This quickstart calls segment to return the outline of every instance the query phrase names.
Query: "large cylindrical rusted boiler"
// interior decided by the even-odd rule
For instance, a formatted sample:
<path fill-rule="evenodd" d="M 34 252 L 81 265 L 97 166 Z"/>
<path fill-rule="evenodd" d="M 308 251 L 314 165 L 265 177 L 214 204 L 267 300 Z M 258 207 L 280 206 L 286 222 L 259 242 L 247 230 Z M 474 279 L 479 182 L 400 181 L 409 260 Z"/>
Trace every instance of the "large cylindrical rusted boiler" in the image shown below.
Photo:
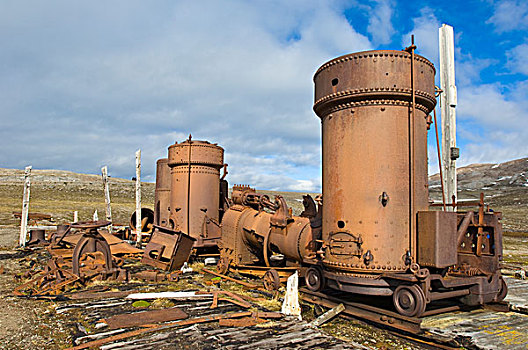
<path fill-rule="evenodd" d="M 220 170 L 224 165 L 223 157 L 224 153 L 223 147 L 204 141 L 189 140 L 171 145 L 168 152 L 168 164 L 171 169 L 171 182 L 169 227 L 185 232 L 196 239 L 195 247 L 216 247 L 216 240 L 220 238 L 219 214 L 220 204 Z"/>
<path fill-rule="evenodd" d="M 156 166 L 156 176 L 155 199 L 154 222 L 157 225 L 166 227 L 168 226 L 170 213 L 170 204 L 171 182 L 171 170 L 168 164 L 168 158 L 158 159 Z"/>
<path fill-rule="evenodd" d="M 323 263 L 328 272 L 329 280 L 338 280 L 333 271 L 342 276 L 360 276 L 364 274 L 405 271 L 414 260 L 416 252 L 416 212 L 428 210 L 427 138 L 428 116 L 436 104 L 434 78 L 435 70 L 431 62 L 416 54 L 412 65 L 410 52 L 389 50 L 360 52 L 339 57 L 322 65 L 315 74 L 315 99 L 314 110 L 322 122 L 323 196 L 324 200 L 322 229 L 324 254 Z"/>

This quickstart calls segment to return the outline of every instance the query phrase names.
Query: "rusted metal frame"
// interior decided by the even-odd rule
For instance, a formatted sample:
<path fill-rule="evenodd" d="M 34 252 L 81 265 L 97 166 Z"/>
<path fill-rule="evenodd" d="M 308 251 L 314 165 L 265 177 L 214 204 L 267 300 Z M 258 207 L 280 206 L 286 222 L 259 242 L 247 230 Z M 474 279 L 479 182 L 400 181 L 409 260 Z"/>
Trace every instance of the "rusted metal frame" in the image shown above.
<path fill-rule="evenodd" d="M 453 305 L 455 306 L 449 306 L 442 308 L 434 309 L 425 311 L 422 315 L 421 317 L 426 317 L 435 315 L 443 313 L 452 312 L 457 311 L 461 309 L 461 307 L 457 305 Z"/>
<path fill-rule="evenodd" d="M 461 244 L 464 238 L 464 236 L 469 226 L 474 220 L 474 212 L 470 211 L 465 214 L 465 215 L 457 231 L 457 250 Z"/>
<path fill-rule="evenodd" d="M 444 183 L 442 167 L 441 153 L 439 140 L 438 127 L 437 122 L 436 109 L 433 109 L 434 120 L 435 128 L 436 139 L 437 149 L 437 155 L 439 167 L 440 183 L 441 184 L 442 198 L 443 210 L 446 211 L 446 203 L 445 194 Z"/>
<path fill-rule="evenodd" d="M 402 331 L 409 332 L 415 334 L 419 333 L 421 330 L 420 325 L 422 321 L 418 318 L 405 316 L 386 310 L 363 304 L 348 302 L 335 297 L 329 296 L 322 293 L 312 292 L 305 288 L 301 288 L 301 299 L 310 303 L 321 305 L 332 309 L 342 302 L 346 309 L 342 313 L 356 318 L 369 321 L 378 325 L 389 327 Z"/>
<path fill-rule="evenodd" d="M 207 269 L 203 268 L 202 270 L 205 274 L 206 273 L 219 277 L 220 277 L 227 280 L 238 283 L 246 287 L 251 288 L 253 289 L 258 287 L 257 285 L 250 283 L 238 280 L 222 274 L 217 273 Z"/>
<path fill-rule="evenodd" d="M 476 253 L 477 257 L 482 255 L 482 239 L 484 227 L 484 193 L 480 193 L 479 211 L 478 224 Z"/>
<path fill-rule="evenodd" d="M 446 292 L 433 292 L 429 293 L 430 297 L 431 302 L 432 301 L 451 298 L 463 296 L 470 294 L 470 293 L 469 289 L 463 289 L 461 290 L 457 290 Z"/>
<path fill-rule="evenodd" d="M 69 350 L 77 350 L 100 346 L 107 343 L 132 337 L 146 333 L 149 333 L 176 327 L 217 321 L 221 319 L 237 318 L 251 316 L 252 312 L 244 311 L 246 312 L 238 312 L 221 315 L 209 316 L 173 322 L 161 325 L 155 325 L 151 327 L 136 330 L 111 336 L 107 338 L 92 341 L 73 347 L 66 349 Z"/>

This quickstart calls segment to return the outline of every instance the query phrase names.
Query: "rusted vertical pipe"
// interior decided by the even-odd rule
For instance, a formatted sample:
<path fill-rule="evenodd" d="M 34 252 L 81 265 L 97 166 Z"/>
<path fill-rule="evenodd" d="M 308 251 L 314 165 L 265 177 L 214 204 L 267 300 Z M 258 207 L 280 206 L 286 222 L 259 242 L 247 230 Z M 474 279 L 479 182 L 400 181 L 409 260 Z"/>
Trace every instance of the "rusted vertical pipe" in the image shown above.
<path fill-rule="evenodd" d="M 482 255 L 482 247 L 484 220 L 484 193 L 481 193 L 480 195 L 479 210 L 478 227 L 476 253 L 477 257 Z"/>
<path fill-rule="evenodd" d="M 414 63 L 415 59 L 415 54 L 414 35 L 411 35 L 411 42 L 410 50 L 411 56 L 411 96 L 412 100 L 411 107 L 411 113 L 409 123 L 409 173 L 409 193 L 410 196 L 409 201 L 409 219 L 410 223 L 409 227 L 410 231 L 410 249 L 412 258 L 416 259 L 416 219 L 414 215 L 415 211 L 415 160 L 415 147 L 414 142 L 415 132 L 414 128 L 415 116 L 415 104 L 416 100 L 415 89 L 415 67 Z"/>
<path fill-rule="evenodd" d="M 437 122 L 436 109 L 433 109 L 434 115 L 434 120 L 436 137 L 437 149 L 437 155 L 439 167 L 439 172 L 442 195 L 443 210 L 446 211 L 446 202 L 445 198 L 444 181 L 442 171 L 442 167 L 441 154 L 439 140 L 438 129 Z"/>

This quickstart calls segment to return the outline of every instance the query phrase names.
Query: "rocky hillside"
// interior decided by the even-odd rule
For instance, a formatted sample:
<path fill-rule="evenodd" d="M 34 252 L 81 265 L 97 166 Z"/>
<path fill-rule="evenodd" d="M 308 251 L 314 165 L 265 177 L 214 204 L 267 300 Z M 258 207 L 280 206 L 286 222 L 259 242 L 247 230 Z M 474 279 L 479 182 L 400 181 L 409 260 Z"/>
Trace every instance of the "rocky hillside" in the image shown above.
<path fill-rule="evenodd" d="M 464 191 L 496 190 L 516 188 L 521 189 L 528 186 L 528 157 L 507 162 L 496 164 L 473 164 L 457 169 L 458 186 L 459 190 Z M 440 177 L 438 173 L 430 177 L 430 189 L 440 188 Z"/>

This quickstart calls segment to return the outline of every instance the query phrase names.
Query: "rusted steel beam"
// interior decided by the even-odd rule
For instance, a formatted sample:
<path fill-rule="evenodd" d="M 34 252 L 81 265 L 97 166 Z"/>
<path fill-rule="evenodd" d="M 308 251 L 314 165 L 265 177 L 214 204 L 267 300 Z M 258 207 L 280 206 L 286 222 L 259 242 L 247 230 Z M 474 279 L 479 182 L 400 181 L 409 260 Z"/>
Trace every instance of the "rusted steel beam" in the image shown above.
<path fill-rule="evenodd" d="M 325 307 L 332 308 L 338 306 L 341 302 L 345 306 L 345 310 L 342 313 L 356 318 L 369 321 L 378 325 L 393 328 L 399 330 L 416 334 L 421 332 L 420 325 L 422 321 L 418 318 L 405 316 L 389 311 L 363 304 L 350 302 L 345 301 L 335 297 L 328 296 L 324 294 L 310 291 L 304 288 L 299 291 L 302 292 L 301 299 L 307 302 L 320 305 Z"/>
<path fill-rule="evenodd" d="M 183 319 L 189 316 L 179 308 L 175 307 L 173 308 L 147 311 L 135 313 L 128 313 L 116 315 L 104 320 L 108 325 L 109 329 L 113 329 L 135 327 L 147 324 L 152 324 Z"/>
<path fill-rule="evenodd" d="M 258 285 L 242 281 L 238 280 L 222 274 L 217 273 L 207 269 L 203 268 L 202 271 L 205 273 L 211 274 L 215 276 L 220 277 L 227 280 L 238 283 L 246 287 L 251 288 L 253 289 L 258 287 Z"/>
<path fill-rule="evenodd" d="M 74 347 L 69 348 L 66 350 L 77 350 L 95 347 L 108 343 L 136 336 L 143 334 L 176 327 L 217 321 L 221 319 L 237 318 L 251 316 L 252 312 L 239 312 L 227 314 L 196 318 L 185 320 L 177 321 L 166 324 L 149 327 L 150 328 L 141 329 L 119 334 L 106 338 L 88 342 Z"/>

